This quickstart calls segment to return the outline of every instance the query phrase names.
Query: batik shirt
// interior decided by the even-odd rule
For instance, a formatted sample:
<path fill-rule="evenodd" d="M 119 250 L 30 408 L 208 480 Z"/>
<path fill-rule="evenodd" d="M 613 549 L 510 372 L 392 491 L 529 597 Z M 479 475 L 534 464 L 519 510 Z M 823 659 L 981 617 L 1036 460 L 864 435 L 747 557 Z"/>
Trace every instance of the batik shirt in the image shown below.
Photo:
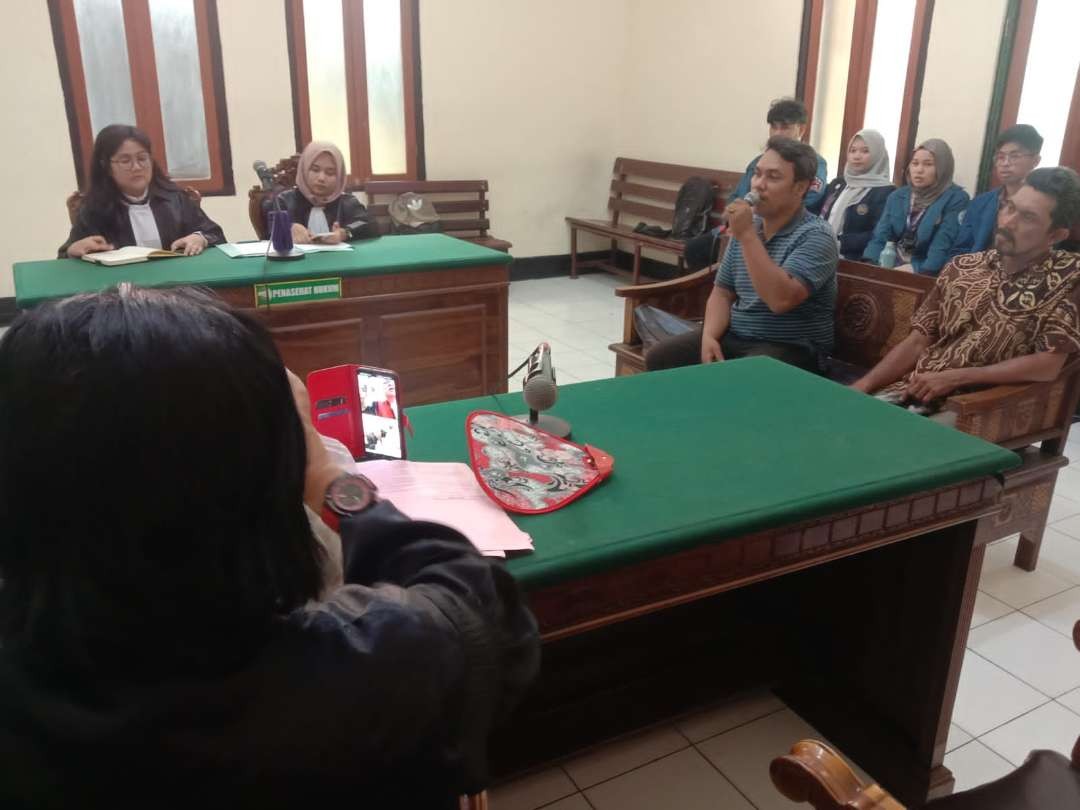
<path fill-rule="evenodd" d="M 903 390 L 913 374 L 961 368 L 989 366 L 1020 356 L 1049 351 L 1068 353 L 1080 351 L 1080 255 L 1054 249 L 1043 259 L 1011 275 L 1003 268 L 999 252 L 992 250 L 956 256 L 943 270 L 913 319 L 912 328 L 926 335 L 931 343 L 918 359 L 913 373 L 884 390 Z"/>

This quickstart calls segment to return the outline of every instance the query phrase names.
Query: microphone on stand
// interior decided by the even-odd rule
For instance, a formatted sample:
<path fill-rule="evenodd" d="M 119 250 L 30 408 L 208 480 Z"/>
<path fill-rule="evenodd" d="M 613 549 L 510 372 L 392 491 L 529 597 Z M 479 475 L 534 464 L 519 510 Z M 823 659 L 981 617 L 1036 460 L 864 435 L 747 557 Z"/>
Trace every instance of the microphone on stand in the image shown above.
<path fill-rule="evenodd" d="M 539 413 L 552 407 L 557 399 L 557 389 L 555 371 L 552 365 L 550 345 L 544 341 L 533 352 L 526 361 L 528 367 L 523 380 L 523 399 L 529 410 L 529 414 L 513 417 L 532 426 L 561 438 L 569 438 L 571 431 L 571 426 L 569 422 L 554 415 Z"/>
<path fill-rule="evenodd" d="M 260 160 L 256 160 L 253 164 L 253 168 L 260 182 L 262 191 L 271 191 L 273 187 L 273 176 L 272 172 L 264 161 Z"/>
<path fill-rule="evenodd" d="M 283 261 L 303 259 L 305 254 L 294 246 L 291 231 L 292 222 L 288 211 L 282 209 L 279 199 L 279 194 L 273 190 L 273 173 L 264 161 L 258 159 L 252 164 L 260 182 L 262 191 L 270 193 L 272 208 L 267 214 L 269 236 L 266 256 L 268 260 Z"/>

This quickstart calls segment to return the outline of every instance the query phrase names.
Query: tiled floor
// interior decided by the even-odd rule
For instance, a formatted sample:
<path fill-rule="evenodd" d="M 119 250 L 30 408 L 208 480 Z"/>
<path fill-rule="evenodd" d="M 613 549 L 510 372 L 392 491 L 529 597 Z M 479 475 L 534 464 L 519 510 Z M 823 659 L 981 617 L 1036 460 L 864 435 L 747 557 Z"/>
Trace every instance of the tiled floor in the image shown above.
<path fill-rule="evenodd" d="M 1016 538 L 995 543 L 987 552 L 945 760 L 957 778 L 957 789 L 965 789 L 1010 772 L 1034 748 L 1050 748 L 1068 754 L 1080 731 L 1080 655 L 1071 644 L 1071 627 L 1080 616 L 1080 431 L 1070 443 L 1068 455 L 1078 461 L 1060 475 L 1038 570 L 1029 574 L 1011 565 Z M 770 693 L 756 693 L 568 759 L 548 769 L 491 790 L 492 810 L 563 810 L 741 808 L 796 808 L 774 790 L 768 776 L 768 762 L 802 737 L 819 735 Z M 621 339 L 623 304 L 611 291 L 623 282 L 599 273 L 572 280 L 561 278 L 512 283 L 510 294 L 510 363 L 514 367 L 542 340 L 548 340 L 560 384 L 612 376 L 615 362 L 606 345 Z"/>

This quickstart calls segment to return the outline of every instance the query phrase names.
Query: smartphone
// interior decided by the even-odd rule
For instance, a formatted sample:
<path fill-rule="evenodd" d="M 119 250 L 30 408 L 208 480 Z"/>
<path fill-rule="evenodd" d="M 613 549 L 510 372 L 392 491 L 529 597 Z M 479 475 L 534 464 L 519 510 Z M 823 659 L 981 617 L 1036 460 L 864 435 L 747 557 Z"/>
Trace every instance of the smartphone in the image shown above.
<path fill-rule="evenodd" d="M 402 410 L 399 396 L 400 381 L 397 375 L 390 370 L 366 366 L 356 366 L 356 381 L 361 412 L 361 424 L 364 446 L 364 458 L 385 459 L 404 459 L 406 455 Z"/>
<path fill-rule="evenodd" d="M 333 237 L 333 233 L 325 233 L 321 234 L 312 234 L 312 242 L 318 244 L 325 243 Z"/>

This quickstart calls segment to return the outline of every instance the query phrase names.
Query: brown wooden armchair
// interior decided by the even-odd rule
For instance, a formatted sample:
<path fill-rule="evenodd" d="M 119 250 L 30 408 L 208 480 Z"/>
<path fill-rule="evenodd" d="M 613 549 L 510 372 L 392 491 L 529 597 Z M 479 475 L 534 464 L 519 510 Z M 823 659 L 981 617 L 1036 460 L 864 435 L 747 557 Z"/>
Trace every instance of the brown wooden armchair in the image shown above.
<path fill-rule="evenodd" d="M 1069 463 L 1063 452 L 1080 391 L 1080 358 L 1072 359 L 1053 382 L 1000 386 L 947 398 L 944 408 L 956 414 L 956 428 L 1021 453 L 1024 464 L 1004 476 L 1003 510 L 992 520 L 990 540 L 1021 534 L 1014 564 L 1026 570 L 1035 570 L 1058 471 Z M 839 263 L 833 375 L 840 382 L 850 382 L 863 370 L 870 368 L 909 333 L 911 318 L 935 280 L 930 277 L 844 260 Z M 714 280 L 714 268 L 709 268 L 669 282 L 618 288 L 614 294 L 625 299 L 623 341 L 609 346 L 616 356 L 616 376 L 644 371 L 644 352 L 633 323 L 633 310 L 646 303 L 687 319 L 701 319 Z"/>
<path fill-rule="evenodd" d="M 1010 774 L 970 790 L 933 800 L 924 806 L 929 810 L 1062 810 L 1080 807 L 1080 738 L 1078 738 L 1069 759 L 1057 752 L 1041 750 L 1032 752 L 1024 764 Z M 904 806 L 877 784 L 865 785 L 835 751 L 817 740 L 804 740 L 795 744 L 789 754 L 772 760 L 770 772 L 773 783 L 784 796 L 796 803 L 808 803 L 816 810 L 904 810 Z M 1080 620 L 1073 628 L 1073 642 L 1080 650 Z"/>
<path fill-rule="evenodd" d="M 69 217 L 70 224 L 74 224 L 84 200 L 84 193 L 78 190 L 76 190 L 67 197 L 65 202 Z M 200 192 L 192 187 L 189 186 L 181 188 L 197 205 L 201 203 L 202 196 Z"/>

